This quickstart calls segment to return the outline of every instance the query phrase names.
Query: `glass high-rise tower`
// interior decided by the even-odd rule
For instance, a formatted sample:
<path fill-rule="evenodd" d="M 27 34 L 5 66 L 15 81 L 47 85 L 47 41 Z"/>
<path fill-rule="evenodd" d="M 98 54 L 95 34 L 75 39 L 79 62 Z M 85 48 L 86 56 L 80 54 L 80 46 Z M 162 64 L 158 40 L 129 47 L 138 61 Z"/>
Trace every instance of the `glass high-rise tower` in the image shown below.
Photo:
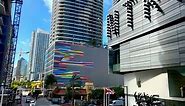
<path fill-rule="evenodd" d="M 29 79 L 30 80 L 37 80 L 42 78 L 40 76 L 43 74 L 45 65 L 45 54 L 48 47 L 49 39 L 49 33 L 44 31 L 40 29 L 35 30 L 37 31 L 33 31 L 32 36 L 31 49 L 30 54 L 29 65 L 28 69 L 30 74 Z"/>
<path fill-rule="evenodd" d="M 28 79 L 26 78 L 27 68 L 27 61 L 22 57 L 18 60 L 17 64 L 16 73 L 15 77 L 17 81 Z"/>
<path fill-rule="evenodd" d="M 50 44 L 54 43 L 56 41 L 63 41 L 73 43 L 78 43 L 96 46 L 101 46 L 102 44 L 102 30 L 103 10 L 103 0 L 53 0 L 52 22 L 51 29 Z"/>

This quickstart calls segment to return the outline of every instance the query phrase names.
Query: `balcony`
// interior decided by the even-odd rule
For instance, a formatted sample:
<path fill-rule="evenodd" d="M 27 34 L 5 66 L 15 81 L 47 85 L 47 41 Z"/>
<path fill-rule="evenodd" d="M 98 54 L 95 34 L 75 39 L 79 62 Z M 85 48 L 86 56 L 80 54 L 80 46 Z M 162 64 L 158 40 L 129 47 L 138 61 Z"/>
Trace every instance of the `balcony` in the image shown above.
<path fill-rule="evenodd" d="M 3 1 L 0 1 L 0 14 L 5 14 L 5 10 L 4 3 Z"/>
<path fill-rule="evenodd" d="M 112 69 L 113 73 L 119 73 L 120 71 L 120 64 L 113 64 L 113 71 Z"/>

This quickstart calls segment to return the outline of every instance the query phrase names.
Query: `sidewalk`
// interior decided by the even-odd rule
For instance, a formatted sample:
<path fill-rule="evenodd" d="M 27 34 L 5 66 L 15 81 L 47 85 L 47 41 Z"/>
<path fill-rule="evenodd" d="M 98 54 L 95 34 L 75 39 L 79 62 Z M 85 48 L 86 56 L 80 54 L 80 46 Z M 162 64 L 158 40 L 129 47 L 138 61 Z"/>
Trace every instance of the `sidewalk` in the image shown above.
<path fill-rule="evenodd" d="M 60 106 L 72 106 L 72 104 L 63 104 Z"/>
<path fill-rule="evenodd" d="M 38 98 L 36 102 L 36 106 L 50 106 L 51 104 L 52 103 L 45 98 L 41 97 L 42 98 Z"/>

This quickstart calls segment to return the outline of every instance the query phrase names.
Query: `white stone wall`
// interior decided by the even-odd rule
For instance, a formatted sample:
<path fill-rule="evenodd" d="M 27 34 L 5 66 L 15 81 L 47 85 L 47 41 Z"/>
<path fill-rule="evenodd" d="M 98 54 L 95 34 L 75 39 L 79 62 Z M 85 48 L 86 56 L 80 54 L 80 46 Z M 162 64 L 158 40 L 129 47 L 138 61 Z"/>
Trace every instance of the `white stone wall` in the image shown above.
<path fill-rule="evenodd" d="M 168 75 L 166 71 L 162 70 L 155 70 L 151 71 L 146 71 L 134 73 L 126 74 L 124 76 L 124 85 L 127 86 L 128 86 L 128 94 L 134 95 L 133 94 L 136 92 L 141 93 L 145 92 L 146 94 L 153 95 L 158 95 L 163 98 L 169 98 L 169 94 L 168 81 Z M 133 96 L 129 96 L 128 101 L 129 106 L 134 106 L 132 105 L 136 104 L 135 102 L 135 98 Z M 140 80 L 141 82 L 141 87 L 138 87 L 137 85 L 137 81 Z"/>

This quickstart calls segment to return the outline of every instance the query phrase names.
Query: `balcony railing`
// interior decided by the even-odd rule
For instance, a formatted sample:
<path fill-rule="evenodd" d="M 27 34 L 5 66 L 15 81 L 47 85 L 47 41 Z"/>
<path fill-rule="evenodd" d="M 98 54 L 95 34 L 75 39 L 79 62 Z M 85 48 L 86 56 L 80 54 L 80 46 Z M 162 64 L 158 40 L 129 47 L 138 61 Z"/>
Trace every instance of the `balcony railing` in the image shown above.
<path fill-rule="evenodd" d="M 113 73 L 116 72 L 120 72 L 120 64 L 113 64 L 113 71 L 112 69 Z"/>

